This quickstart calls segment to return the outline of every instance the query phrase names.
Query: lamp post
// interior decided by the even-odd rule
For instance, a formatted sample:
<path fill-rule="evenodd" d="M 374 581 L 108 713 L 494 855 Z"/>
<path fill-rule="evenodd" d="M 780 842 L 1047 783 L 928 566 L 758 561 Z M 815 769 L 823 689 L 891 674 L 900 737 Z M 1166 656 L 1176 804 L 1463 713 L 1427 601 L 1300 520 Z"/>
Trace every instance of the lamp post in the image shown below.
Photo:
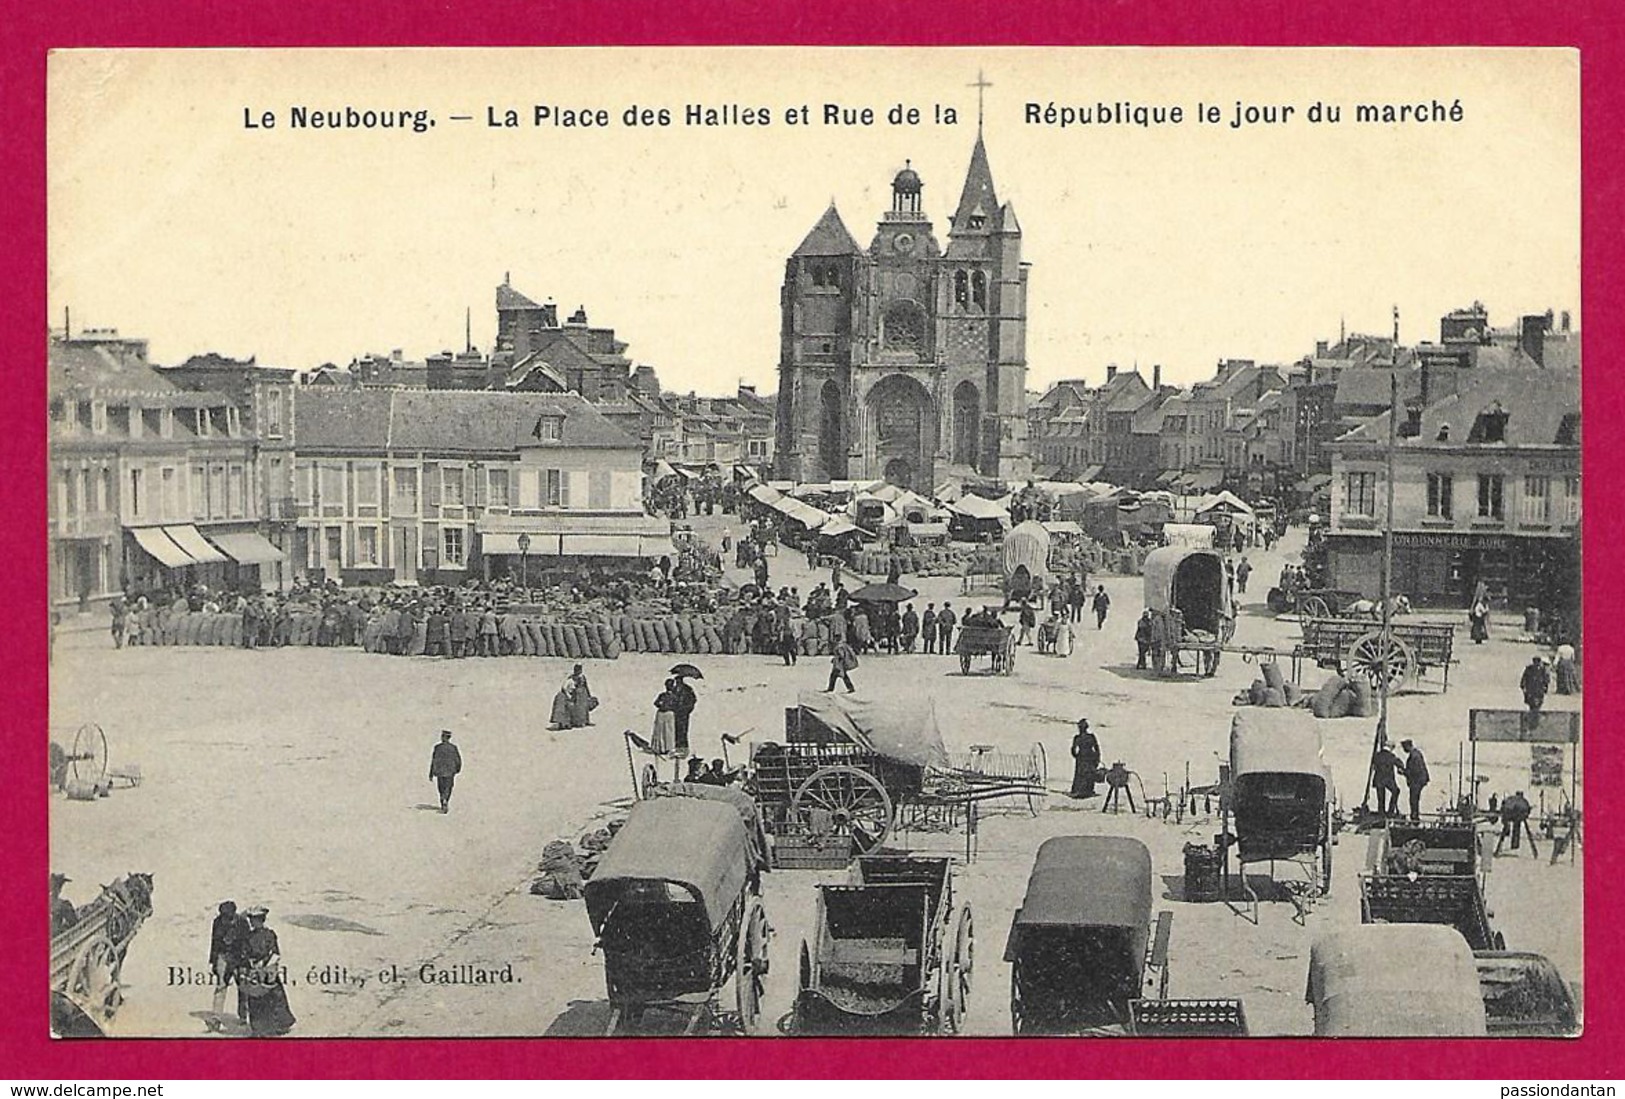
<path fill-rule="evenodd" d="M 528 533 L 521 532 L 518 537 L 517 542 L 520 551 L 521 561 L 521 587 L 528 593 L 528 553 L 531 543 Z"/>

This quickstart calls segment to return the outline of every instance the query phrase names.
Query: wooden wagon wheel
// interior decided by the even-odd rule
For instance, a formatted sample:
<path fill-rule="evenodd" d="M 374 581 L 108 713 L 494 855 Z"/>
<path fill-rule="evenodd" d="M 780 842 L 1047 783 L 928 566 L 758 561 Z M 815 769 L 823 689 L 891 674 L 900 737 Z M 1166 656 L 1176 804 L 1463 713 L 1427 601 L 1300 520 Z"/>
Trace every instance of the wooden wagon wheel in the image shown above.
<path fill-rule="evenodd" d="M 1029 775 L 1034 787 L 1027 792 L 1027 802 L 1030 814 L 1035 817 L 1045 808 L 1048 791 L 1047 782 L 1048 778 L 1047 755 L 1042 742 L 1034 742 L 1029 754 Z"/>
<path fill-rule="evenodd" d="M 955 927 L 955 941 L 952 962 L 960 968 L 965 991 L 970 989 L 974 971 L 974 952 L 975 948 L 974 921 L 971 908 L 968 904 L 960 908 Z"/>
<path fill-rule="evenodd" d="M 79 1006 L 99 1022 L 111 1017 L 122 1001 L 122 992 L 117 979 L 119 962 L 111 942 L 103 936 L 97 935 L 84 946 L 74 963 L 68 985 L 69 996 Z"/>
<path fill-rule="evenodd" d="M 957 961 L 943 958 L 939 973 L 938 1004 L 938 1020 L 940 1034 L 958 1034 L 962 1032 L 965 1004 L 965 976 Z"/>
<path fill-rule="evenodd" d="M 1012 638 L 1006 638 L 1004 645 L 1004 658 L 1000 674 L 1007 676 L 1012 675 L 1015 667 L 1017 650 Z"/>
<path fill-rule="evenodd" d="M 1348 676 L 1360 675 L 1368 680 L 1374 688 L 1381 688 L 1385 669 L 1390 692 L 1398 692 L 1408 683 L 1416 666 L 1415 657 L 1409 645 L 1399 638 L 1390 636 L 1386 644 L 1380 631 L 1373 631 L 1363 635 L 1352 644 L 1340 660 L 1339 673 Z"/>
<path fill-rule="evenodd" d="M 1299 613 L 1301 617 L 1320 618 L 1331 617 L 1331 608 L 1324 597 L 1311 595 L 1299 598 Z"/>
<path fill-rule="evenodd" d="M 649 800 L 653 795 L 653 789 L 660 784 L 658 769 L 654 763 L 646 763 L 641 770 L 639 785 L 639 794 L 640 800 Z"/>
<path fill-rule="evenodd" d="M 804 938 L 800 943 L 798 986 L 800 991 L 804 992 L 812 989 L 812 966 L 809 945 Z"/>
<path fill-rule="evenodd" d="M 757 1035 L 760 1021 L 763 980 L 767 971 L 767 924 L 765 914 L 759 898 L 752 897 L 748 902 L 737 937 L 734 975 L 737 1007 L 741 1030 L 746 1036 Z"/>
<path fill-rule="evenodd" d="M 875 776 L 861 768 L 848 765 L 834 765 L 818 769 L 803 782 L 792 797 L 791 810 L 797 819 L 806 821 L 813 810 L 823 810 L 829 814 L 835 833 L 851 835 L 858 853 L 864 853 L 880 846 L 889 834 L 893 824 L 894 805 L 888 792 Z"/>
<path fill-rule="evenodd" d="M 1331 812 L 1329 808 L 1323 811 L 1322 823 L 1321 892 L 1322 896 L 1329 896 L 1331 891 L 1333 853 Z"/>
<path fill-rule="evenodd" d="M 1013 1034 L 1019 1035 L 1023 1033 L 1023 1005 L 1020 993 L 1021 981 L 1021 963 L 1019 958 L 1012 963 L 1011 970 L 1010 1001 L 1010 1010 Z"/>
<path fill-rule="evenodd" d="M 69 775 L 76 781 L 99 788 L 106 780 L 109 753 L 106 737 L 100 726 L 93 723 L 87 723 L 79 728 L 75 735 L 69 759 Z"/>

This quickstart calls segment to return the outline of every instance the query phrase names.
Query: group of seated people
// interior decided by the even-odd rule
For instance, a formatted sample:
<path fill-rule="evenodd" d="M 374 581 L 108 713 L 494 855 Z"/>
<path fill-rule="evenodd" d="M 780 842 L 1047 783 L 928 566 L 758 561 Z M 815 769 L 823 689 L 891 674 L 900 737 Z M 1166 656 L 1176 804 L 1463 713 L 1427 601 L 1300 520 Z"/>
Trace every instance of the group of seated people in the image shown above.
<path fill-rule="evenodd" d="M 688 769 L 683 781 L 689 783 L 722 786 L 729 786 L 740 780 L 743 768 L 727 769 L 723 759 L 713 759 L 708 766 L 700 756 L 694 756 L 687 759 Z"/>

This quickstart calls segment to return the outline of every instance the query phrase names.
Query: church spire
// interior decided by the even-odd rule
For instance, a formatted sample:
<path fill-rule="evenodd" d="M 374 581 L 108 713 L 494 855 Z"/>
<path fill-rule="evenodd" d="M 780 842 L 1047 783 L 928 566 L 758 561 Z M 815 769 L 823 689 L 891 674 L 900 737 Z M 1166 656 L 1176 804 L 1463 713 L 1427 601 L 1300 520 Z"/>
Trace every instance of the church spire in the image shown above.
<path fill-rule="evenodd" d="M 998 211 L 999 205 L 983 140 L 979 132 L 974 146 L 961 197 L 950 227 L 950 236 L 977 231 L 986 231 L 990 221 Z"/>

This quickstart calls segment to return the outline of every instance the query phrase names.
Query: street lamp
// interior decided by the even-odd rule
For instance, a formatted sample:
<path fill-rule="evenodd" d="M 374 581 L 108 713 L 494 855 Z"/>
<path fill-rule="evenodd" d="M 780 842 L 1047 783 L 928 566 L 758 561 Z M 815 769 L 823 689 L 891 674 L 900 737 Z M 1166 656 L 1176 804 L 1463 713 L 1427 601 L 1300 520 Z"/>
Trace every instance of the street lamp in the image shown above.
<path fill-rule="evenodd" d="M 521 532 L 518 537 L 517 542 L 521 557 L 521 587 L 528 592 L 528 553 L 531 543 L 528 533 Z"/>

